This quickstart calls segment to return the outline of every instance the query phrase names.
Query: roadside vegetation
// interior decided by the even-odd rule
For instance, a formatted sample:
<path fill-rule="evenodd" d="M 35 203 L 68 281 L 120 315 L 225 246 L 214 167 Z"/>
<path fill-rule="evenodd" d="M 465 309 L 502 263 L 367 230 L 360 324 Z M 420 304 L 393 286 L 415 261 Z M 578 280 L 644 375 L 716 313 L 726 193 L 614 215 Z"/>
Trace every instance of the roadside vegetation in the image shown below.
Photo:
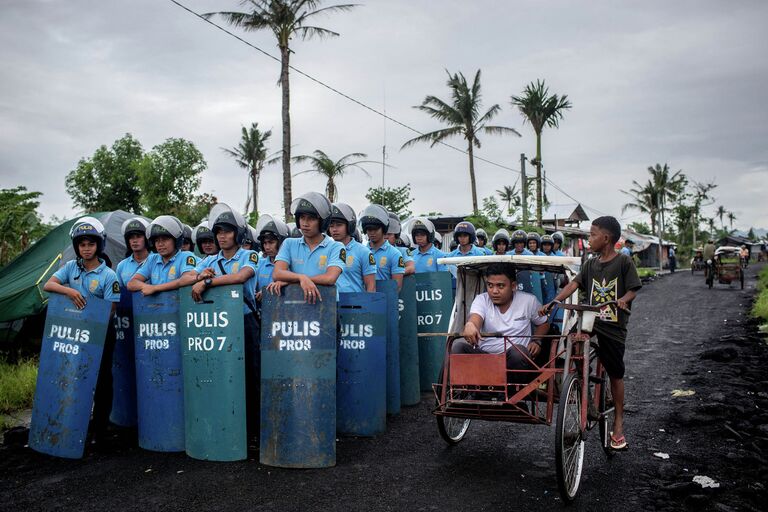
<path fill-rule="evenodd" d="M 37 376 L 38 363 L 36 359 L 28 359 L 12 364 L 0 359 L 0 432 L 10 427 L 11 423 L 7 415 L 19 410 L 30 408 L 32 404 Z"/>
<path fill-rule="evenodd" d="M 758 276 L 758 285 L 757 283 L 758 295 L 754 303 L 752 311 L 753 316 L 759 319 L 763 325 L 761 327 L 762 330 L 768 330 L 768 265 L 761 270 Z"/>

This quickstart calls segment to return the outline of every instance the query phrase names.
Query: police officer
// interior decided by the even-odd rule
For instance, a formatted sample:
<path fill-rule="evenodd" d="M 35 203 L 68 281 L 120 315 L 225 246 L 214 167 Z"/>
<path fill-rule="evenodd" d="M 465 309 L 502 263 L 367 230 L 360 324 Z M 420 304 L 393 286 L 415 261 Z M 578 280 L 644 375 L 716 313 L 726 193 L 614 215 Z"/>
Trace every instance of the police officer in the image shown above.
<path fill-rule="evenodd" d="M 255 292 L 257 284 L 257 271 L 259 259 L 256 252 L 240 247 L 247 236 L 251 236 L 244 217 L 224 203 L 215 204 L 209 216 L 209 229 L 213 233 L 216 246 L 220 251 L 208 263 L 206 267 L 197 276 L 197 282 L 192 287 L 192 297 L 198 302 L 202 300 L 206 289 L 218 286 L 235 285 L 242 285 L 243 289 L 244 339 L 245 361 L 247 435 L 250 440 L 258 433 L 259 425 L 260 342 L 260 330 L 255 301 Z"/>
<path fill-rule="evenodd" d="M 506 254 L 515 255 L 534 255 L 531 251 L 526 248 L 527 242 L 527 233 L 523 230 L 517 230 L 512 233 L 511 239 L 512 249 Z"/>
<path fill-rule="evenodd" d="M 507 230 L 501 227 L 494 235 L 492 239 L 492 245 L 495 255 L 505 255 L 509 251 L 510 243 L 510 238 L 509 234 Z"/>
<path fill-rule="evenodd" d="M 446 266 L 437 263 L 438 258 L 446 257 L 444 253 L 435 247 L 434 243 L 436 231 L 433 224 L 429 219 L 422 217 L 415 217 L 410 225 L 411 231 L 411 235 L 418 248 L 413 253 L 415 268 L 417 273 L 447 271 Z"/>
<path fill-rule="evenodd" d="M 389 214 L 383 206 L 372 204 L 364 209 L 360 216 L 361 229 L 366 233 L 369 243 L 368 247 L 373 254 L 377 267 L 377 280 L 387 280 L 392 279 L 396 281 L 399 291 L 402 286 L 402 280 L 405 273 L 405 260 L 399 250 L 391 245 L 386 238 L 390 220 Z"/>
<path fill-rule="evenodd" d="M 183 234 L 183 225 L 176 217 L 168 215 L 161 215 L 152 221 L 147 228 L 147 236 L 151 253 L 145 262 L 128 283 L 127 287 L 130 292 L 140 291 L 146 296 L 161 292 L 174 290 L 192 284 L 196 281 L 197 274 L 194 270 L 198 262 L 191 252 L 181 250 Z"/>
<path fill-rule="evenodd" d="M 125 287 L 127 283 L 144 263 L 149 255 L 148 245 L 148 241 L 146 237 L 146 232 L 149 222 L 141 217 L 136 217 L 125 220 L 120 228 L 125 241 L 126 251 L 126 258 L 119 262 L 116 268 L 117 279 L 121 288 Z"/>
<path fill-rule="evenodd" d="M 194 243 L 192 233 L 192 229 L 188 224 L 183 224 L 183 236 L 181 250 L 188 252 L 194 252 Z M 199 260 L 196 255 L 195 258 Z"/>
<path fill-rule="evenodd" d="M 402 247 L 408 250 L 412 254 L 414 247 L 410 235 L 406 233 L 401 232 L 398 236 L 397 247 Z"/>
<path fill-rule="evenodd" d="M 545 255 L 540 249 L 541 243 L 541 236 L 536 232 L 529 232 L 526 237 L 527 239 L 527 247 L 532 254 L 538 256 Z"/>
<path fill-rule="evenodd" d="M 356 241 L 350 236 L 355 232 L 357 221 L 353 208 L 346 203 L 333 203 L 331 217 L 328 232 L 334 240 L 343 244 L 346 251 L 346 260 L 344 269 L 336 284 L 340 293 L 359 292 L 367 291 L 372 293 L 376 291 L 376 264 L 372 253 L 369 248 Z"/>
<path fill-rule="evenodd" d="M 474 225 L 468 221 L 462 221 L 457 224 L 454 229 L 453 236 L 454 241 L 458 244 L 457 248 L 447 255 L 448 257 L 469 256 L 482 256 L 486 255 L 486 252 L 474 244 L 476 240 L 476 233 Z"/>
<path fill-rule="evenodd" d="M 434 247 L 438 249 L 438 250 L 442 250 L 443 237 L 442 236 L 437 230 L 435 230 L 434 235 L 434 239 L 432 243 Z"/>
<path fill-rule="evenodd" d="M 389 223 L 386 235 L 387 241 L 401 253 L 405 264 L 405 275 L 411 275 L 415 273 L 415 269 L 414 260 L 408 247 L 405 247 L 399 243 L 402 227 L 398 216 L 392 212 L 388 212 L 389 219 Z"/>
<path fill-rule="evenodd" d="M 565 240 L 563 233 L 557 230 L 552 236 L 553 242 L 553 252 L 555 256 L 566 256 L 562 249 L 564 244 Z"/>
<path fill-rule="evenodd" d="M 492 255 L 494 253 L 487 246 L 488 238 L 487 234 L 485 230 L 481 228 L 476 230 L 477 247 L 481 249 L 488 255 Z"/>
<path fill-rule="evenodd" d="M 208 226 L 208 222 L 206 221 L 196 227 L 192 234 L 193 241 L 199 253 L 204 256 L 199 261 L 195 269 L 198 274 L 208 267 L 210 262 L 215 258 L 218 253 L 218 249 L 216 244 L 215 237 L 213 233 Z"/>
<path fill-rule="evenodd" d="M 262 247 L 263 254 L 259 261 L 257 286 L 256 295 L 257 301 L 261 301 L 263 288 L 272 283 L 275 259 L 284 240 L 290 237 L 290 229 L 286 223 L 270 215 L 267 214 L 260 217 L 255 228 L 258 234 L 257 240 Z"/>
<path fill-rule="evenodd" d="M 320 296 L 316 285 L 334 286 L 345 265 L 346 250 L 342 244 L 335 241 L 325 234 L 330 222 L 331 212 L 331 204 L 327 197 L 317 192 L 310 192 L 295 199 L 291 206 L 291 213 L 295 216 L 302 238 L 289 238 L 283 242 L 276 259 L 273 274 L 273 281 L 268 288 L 270 293 L 279 294 L 282 287 L 289 283 L 299 283 L 304 293 L 305 301 L 315 303 Z"/>
<path fill-rule="evenodd" d="M 114 313 L 116 304 L 120 299 L 120 287 L 116 273 L 108 267 L 104 259 L 106 240 L 106 231 L 101 222 L 92 217 L 83 217 L 74 223 L 70 231 L 70 235 L 76 258 L 65 263 L 46 283 L 43 289 L 48 292 L 66 295 L 78 309 L 84 308 L 89 298 L 94 297 L 103 299 L 113 303 L 109 321 L 95 390 L 93 416 L 91 427 L 93 442 L 100 443 L 106 431 L 112 406 L 112 361 L 116 339 L 114 327 L 111 317 Z"/>

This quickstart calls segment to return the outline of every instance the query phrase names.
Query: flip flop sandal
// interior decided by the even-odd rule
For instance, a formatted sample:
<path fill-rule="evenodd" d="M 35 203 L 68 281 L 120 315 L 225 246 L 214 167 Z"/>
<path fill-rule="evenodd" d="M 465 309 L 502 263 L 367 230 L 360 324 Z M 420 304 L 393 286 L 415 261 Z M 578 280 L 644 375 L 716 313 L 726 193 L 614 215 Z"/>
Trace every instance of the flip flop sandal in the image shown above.
<path fill-rule="evenodd" d="M 625 436 L 615 437 L 611 431 L 610 436 L 610 447 L 612 450 L 621 451 L 628 449 L 628 446 L 626 441 Z"/>

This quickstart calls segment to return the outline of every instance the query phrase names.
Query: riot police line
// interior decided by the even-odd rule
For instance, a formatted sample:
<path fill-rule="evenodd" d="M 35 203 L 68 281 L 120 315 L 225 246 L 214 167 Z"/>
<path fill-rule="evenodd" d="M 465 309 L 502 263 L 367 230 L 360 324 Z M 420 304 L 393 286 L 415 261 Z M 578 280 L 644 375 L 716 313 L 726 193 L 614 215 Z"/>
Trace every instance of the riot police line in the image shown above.
<path fill-rule="evenodd" d="M 387 414 L 397 414 L 402 405 L 414 405 L 436 379 L 442 357 L 443 338 L 417 338 L 417 333 L 445 331 L 453 302 L 450 275 L 435 262 L 445 254 L 434 248 L 437 235 L 429 219 L 414 219 L 408 236 L 397 218 L 378 205 L 370 205 L 357 217 L 351 207 L 342 203 L 331 204 L 322 194 L 308 193 L 291 204 L 301 237 L 292 237 L 288 224 L 263 214 L 254 230 L 228 205 L 216 204 L 205 222 L 193 229 L 167 214 L 150 221 L 137 217 L 123 223 L 127 253 L 114 272 L 103 258 L 106 233 L 98 219 L 86 216 L 75 222 L 70 233 L 77 258 L 64 264 L 43 287 L 50 294 L 28 445 L 42 453 L 71 458 L 82 457 L 88 439 L 101 440 L 109 420 L 120 426 L 137 426 L 139 447 L 159 451 L 185 451 L 192 457 L 210 460 L 240 460 L 246 458 L 249 442 L 258 438 L 260 462 L 281 467 L 327 467 L 335 464 L 335 434 L 370 436 L 385 432 Z M 420 247 L 417 251 L 392 245 L 413 238 Z M 358 226 L 368 239 L 368 245 L 360 244 Z M 258 243 L 262 253 L 243 248 Z M 184 249 L 196 248 L 202 257 Z"/>

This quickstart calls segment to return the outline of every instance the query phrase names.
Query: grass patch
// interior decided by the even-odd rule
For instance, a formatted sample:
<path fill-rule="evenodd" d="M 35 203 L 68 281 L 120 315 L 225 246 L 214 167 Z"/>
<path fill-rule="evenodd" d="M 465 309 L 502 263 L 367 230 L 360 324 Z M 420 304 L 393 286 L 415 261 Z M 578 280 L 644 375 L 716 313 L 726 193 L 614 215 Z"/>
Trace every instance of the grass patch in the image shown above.
<path fill-rule="evenodd" d="M 38 364 L 37 360 L 30 359 L 22 361 L 17 364 L 10 364 L 0 359 L 0 431 L 8 427 L 4 418 L 6 414 L 22 409 L 31 407 L 33 399 L 37 376 Z"/>
<path fill-rule="evenodd" d="M 637 268 L 638 275 L 641 279 L 651 277 L 655 277 L 656 273 L 655 269 L 651 268 L 641 267 L 642 268 Z"/>
<path fill-rule="evenodd" d="M 752 315 L 762 321 L 765 327 L 768 326 L 768 266 L 765 266 L 758 275 L 758 279 L 757 288 L 759 292 L 752 309 Z"/>

